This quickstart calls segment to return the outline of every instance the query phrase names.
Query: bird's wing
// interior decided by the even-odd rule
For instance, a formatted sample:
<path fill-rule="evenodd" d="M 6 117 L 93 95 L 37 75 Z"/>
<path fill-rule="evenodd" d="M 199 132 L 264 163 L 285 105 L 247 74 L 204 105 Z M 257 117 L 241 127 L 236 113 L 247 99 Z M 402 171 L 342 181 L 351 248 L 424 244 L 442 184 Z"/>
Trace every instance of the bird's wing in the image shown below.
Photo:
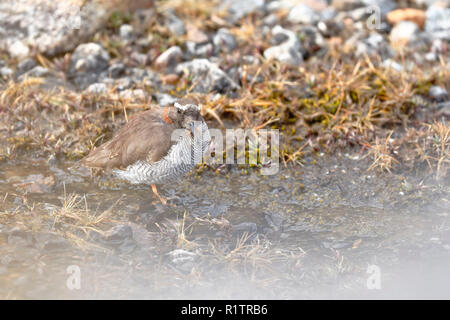
<path fill-rule="evenodd" d="M 145 160 L 151 163 L 158 161 L 166 155 L 175 141 L 171 141 L 172 132 L 176 129 L 174 124 L 164 122 L 159 113 L 152 110 L 149 110 L 140 114 L 132 119 L 122 128 L 117 133 L 113 139 L 103 144 L 90 152 L 88 156 L 81 160 L 81 163 L 89 167 L 103 168 L 105 169 L 124 168 L 140 160 Z"/>

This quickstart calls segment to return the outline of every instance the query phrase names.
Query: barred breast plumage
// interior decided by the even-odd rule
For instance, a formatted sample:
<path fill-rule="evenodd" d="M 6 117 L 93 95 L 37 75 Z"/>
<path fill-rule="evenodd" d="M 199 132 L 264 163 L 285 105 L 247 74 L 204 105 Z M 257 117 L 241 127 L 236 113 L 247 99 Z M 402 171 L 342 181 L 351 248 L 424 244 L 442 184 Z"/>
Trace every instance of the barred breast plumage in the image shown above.
<path fill-rule="evenodd" d="M 155 184 L 167 182 L 178 178 L 191 170 L 202 161 L 202 157 L 208 149 L 211 140 L 207 124 L 201 116 L 199 106 L 188 103 L 175 103 L 173 107 L 157 108 L 141 113 L 129 121 L 127 125 L 118 131 L 114 138 L 95 149 L 80 162 L 84 165 L 95 168 L 111 169 L 116 176 L 135 184 L 151 184 L 155 194 L 164 202 L 157 192 Z"/>

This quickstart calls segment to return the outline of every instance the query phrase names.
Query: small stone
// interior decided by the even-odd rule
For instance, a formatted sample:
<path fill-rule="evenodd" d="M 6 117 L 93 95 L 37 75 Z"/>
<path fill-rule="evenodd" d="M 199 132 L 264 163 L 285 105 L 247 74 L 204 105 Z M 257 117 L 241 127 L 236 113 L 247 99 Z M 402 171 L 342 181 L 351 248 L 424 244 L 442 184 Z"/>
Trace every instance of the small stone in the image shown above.
<path fill-rule="evenodd" d="M 319 16 L 314 10 L 307 6 L 303 4 L 300 4 L 291 9 L 291 10 L 288 15 L 287 20 L 292 23 L 312 24 L 316 23 L 319 19 L 320 18 Z"/>
<path fill-rule="evenodd" d="M 391 42 L 394 46 L 401 46 L 406 44 L 414 40 L 419 30 L 419 28 L 417 24 L 413 22 L 409 21 L 401 21 L 392 29 L 389 37 Z"/>
<path fill-rule="evenodd" d="M 7 48 L 8 52 L 12 58 L 16 58 L 21 59 L 25 58 L 29 55 L 30 51 L 28 47 L 22 41 L 16 40 Z"/>
<path fill-rule="evenodd" d="M 166 25 L 167 27 L 173 35 L 178 36 L 184 35 L 186 33 L 186 29 L 184 23 L 172 12 L 174 11 L 169 11 L 166 17 Z"/>
<path fill-rule="evenodd" d="M 448 98 L 448 94 L 447 90 L 441 87 L 437 86 L 431 86 L 429 89 L 428 94 L 434 101 L 441 102 L 446 101 Z"/>
<path fill-rule="evenodd" d="M 144 91 L 142 89 L 138 89 L 130 90 L 132 89 L 127 89 L 120 92 L 119 95 L 121 98 L 128 99 L 140 100 L 142 101 L 146 99 L 146 95 Z"/>
<path fill-rule="evenodd" d="M 20 75 L 32 69 L 36 66 L 36 62 L 34 59 L 30 58 L 23 60 L 17 65 L 17 75 Z"/>
<path fill-rule="evenodd" d="M 118 63 L 111 65 L 108 69 L 108 75 L 112 78 L 118 78 L 124 74 L 125 72 L 126 67 L 125 66 L 123 63 Z"/>
<path fill-rule="evenodd" d="M 134 30 L 132 26 L 128 24 L 124 24 L 120 26 L 119 33 L 120 37 L 126 40 L 130 40 L 132 39 Z"/>
<path fill-rule="evenodd" d="M 391 68 L 396 71 L 401 72 L 403 70 L 403 66 L 396 62 L 390 59 L 387 59 L 383 61 L 382 66 L 387 69 Z"/>
<path fill-rule="evenodd" d="M 165 51 L 160 55 L 158 57 L 155 61 L 155 66 L 162 69 L 165 68 L 176 65 L 181 59 L 183 54 L 181 48 L 177 46 L 173 46 Z"/>
<path fill-rule="evenodd" d="M 144 66 L 147 64 L 148 60 L 148 55 L 134 51 L 133 51 L 130 56 L 131 59 L 139 64 L 139 65 Z"/>
<path fill-rule="evenodd" d="M 45 77 L 49 75 L 50 75 L 50 71 L 48 69 L 41 66 L 37 66 L 32 69 L 24 73 L 20 76 L 18 78 L 19 81 L 23 81 L 24 79 L 28 77 L 41 78 Z"/>
<path fill-rule="evenodd" d="M 228 11 L 231 22 L 236 22 L 246 15 L 253 13 L 264 8 L 265 2 L 264 0 L 244 0 L 246 1 L 238 0 L 224 0 L 219 8 L 224 9 Z"/>
<path fill-rule="evenodd" d="M 88 87 L 91 84 L 98 82 L 99 75 L 109 67 L 110 57 L 108 53 L 103 47 L 96 43 L 86 43 L 78 46 L 73 53 L 70 62 L 70 78 L 73 78 L 75 84 L 83 89 Z"/>
<path fill-rule="evenodd" d="M 301 53 L 301 46 L 296 36 L 292 31 L 284 29 L 278 25 L 272 29 L 272 34 L 276 37 L 283 37 L 287 39 L 279 45 L 269 48 L 264 51 L 264 57 L 267 59 L 275 59 L 283 63 L 293 66 L 299 66 L 303 61 L 303 57 Z"/>
<path fill-rule="evenodd" d="M 188 24 L 187 27 L 187 40 L 195 43 L 198 44 L 207 42 L 209 40 L 207 35 L 202 31 L 193 25 L 192 24 Z"/>
<path fill-rule="evenodd" d="M 169 106 L 174 104 L 177 100 L 177 98 L 171 95 L 163 93 L 157 93 L 155 96 L 158 103 L 161 107 Z"/>
<path fill-rule="evenodd" d="M 11 77 L 13 74 L 14 73 L 13 70 L 7 67 L 1 67 L 0 70 L 0 76 L 5 77 Z"/>
<path fill-rule="evenodd" d="M 192 77 L 192 83 L 195 83 L 194 92 L 207 93 L 213 91 L 221 93 L 231 90 L 235 90 L 239 88 L 239 85 L 235 83 L 232 79 L 215 64 L 206 59 L 195 59 L 178 65 L 175 70 L 179 74 L 184 74 Z"/>
<path fill-rule="evenodd" d="M 439 38 L 446 39 L 448 42 L 450 39 L 450 9 L 445 1 L 437 1 L 429 7 L 426 13 L 425 31 L 429 32 L 433 38 Z"/>
<path fill-rule="evenodd" d="M 110 58 L 108 53 L 103 47 L 96 43 L 85 43 L 87 44 L 82 44 L 77 47 L 72 55 L 71 60 L 71 68 L 78 72 L 96 72 L 101 71 L 107 68 L 109 63 Z"/>
<path fill-rule="evenodd" d="M 102 83 L 96 83 L 89 85 L 89 87 L 87 88 L 87 92 L 91 94 L 102 94 L 107 92 L 107 88 L 106 84 Z"/>
<path fill-rule="evenodd" d="M 235 37 L 226 29 L 224 28 L 220 28 L 216 34 L 213 39 L 213 42 L 216 48 L 217 53 L 218 52 L 222 51 L 223 52 L 229 52 L 233 51 L 236 47 L 237 45 Z"/>

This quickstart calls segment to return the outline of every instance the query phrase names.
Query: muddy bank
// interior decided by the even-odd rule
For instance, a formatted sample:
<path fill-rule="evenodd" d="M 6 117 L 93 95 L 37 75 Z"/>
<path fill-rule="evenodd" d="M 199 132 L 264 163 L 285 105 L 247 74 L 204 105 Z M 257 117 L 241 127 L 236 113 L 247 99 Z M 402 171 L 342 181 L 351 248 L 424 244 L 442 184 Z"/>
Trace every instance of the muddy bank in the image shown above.
<path fill-rule="evenodd" d="M 321 158 L 307 160 L 303 166 L 290 166 L 281 170 L 277 176 L 263 177 L 255 170 L 223 169 L 218 173 L 200 169 L 178 185 L 162 186 L 161 192 L 172 197 L 173 206 L 165 207 L 154 201 L 148 188 L 125 185 L 108 176 L 92 179 L 86 170 L 72 167 L 74 163 L 50 164 L 40 161 L 1 164 L 0 190 L 3 195 L 0 219 L 1 259 L 1 296 L 11 298 L 209 298 L 273 298 L 410 297 L 413 291 L 420 297 L 446 297 L 447 278 L 444 271 L 450 260 L 450 227 L 448 223 L 449 184 L 436 182 L 432 176 L 413 176 L 409 174 L 375 174 L 367 171 L 369 160 L 356 160 L 357 153 L 338 156 L 332 161 Z M 381 273 L 382 290 L 368 290 L 368 265 L 378 266 Z M 67 283 L 71 275 L 66 269 L 72 266 L 80 269 L 81 289 L 70 290 Z M 42 175 L 42 186 L 27 190 L 30 175 Z M 430 274 L 427 278 L 417 276 L 423 273 Z"/>

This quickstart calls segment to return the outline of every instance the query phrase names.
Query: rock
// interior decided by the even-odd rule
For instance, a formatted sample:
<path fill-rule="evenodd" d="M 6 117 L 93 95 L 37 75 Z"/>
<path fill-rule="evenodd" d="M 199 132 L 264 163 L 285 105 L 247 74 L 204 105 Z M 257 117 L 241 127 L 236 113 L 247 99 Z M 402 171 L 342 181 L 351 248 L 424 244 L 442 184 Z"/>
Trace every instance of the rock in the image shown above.
<path fill-rule="evenodd" d="M 155 61 L 155 67 L 162 69 L 175 66 L 181 59 L 183 54 L 181 48 L 177 46 L 172 46 L 174 47 L 171 47 L 165 51 L 160 55 L 158 57 Z"/>
<path fill-rule="evenodd" d="M 441 102 L 446 101 L 448 98 L 448 93 L 446 89 L 438 86 L 431 86 L 429 89 L 428 94 L 434 101 Z"/>
<path fill-rule="evenodd" d="M 177 100 L 177 98 L 171 95 L 162 93 L 157 93 L 155 95 L 158 105 L 162 107 L 173 105 Z"/>
<path fill-rule="evenodd" d="M 18 79 L 19 81 L 23 81 L 24 79 L 29 77 L 40 78 L 46 77 L 50 75 L 50 71 L 48 69 L 41 66 L 37 66 L 19 76 Z"/>
<path fill-rule="evenodd" d="M 396 25 L 402 21 L 410 21 L 416 23 L 419 27 L 419 28 L 423 29 L 424 27 L 426 16 L 425 12 L 422 10 L 410 8 L 407 8 L 403 9 L 399 9 L 389 12 L 386 17 L 388 22 L 393 25 Z"/>
<path fill-rule="evenodd" d="M 36 63 L 34 59 L 30 58 L 29 58 L 20 62 L 17 66 L 16 76 L 19 76 L 24 73 L 32 69 L 36 66 Z"/>
<path fill-rule="evenodd" d="M 132 26 L 128 24 L 124 24 L 120 26 L 119 33 L 120 37 L 125 40 L 129 41 L 132 39 L 134 30 Z"/>
<path fill-rule="evenodd" d="M 133 51 L 130 55 L 130 57 L 133 61 L 142 66 L 148 65 L 147 64 L 149 59 L 147 54 L 140 53 L 136 51 Z"/>
<path fill-rule="evenodd" d="M 202 31 L 192 24 L 188 24 L 187 27 L 187 40 L 193 42 L 197 44 L 208 42 L 208 36 Z"/>
<path fill-rule="evenodd" d="M 278 25 L 272 29 L 272 33 L 274 37 L 283 37 L 287 39 L 279 45 L 269 48 L 264 51 L 264 57 L 267 59 L 275 59 L 283 63 L 293 66 L 299 66 L 303 61 L 303 57 L 300 51 L 301 50 L 301 46 L 296 36 L 292 31 L 284 29 Z"/>
<path fill-rule="evenodd" d="M 401 72 L 403 70 L 403 66 L 396 62 L 390 59 L 387 59 L 383 61 L 382 66 L 383 67 L 387 69 L 391 68 L 396 71 Z"/>
<path fill-rule="evenodd" d="M 102 83 L 96 83 L 89 85 L 89 86 L 86 91 L 91 94 L 102 94 L 107 92 L 107 88 L 106 84 Z"/>
<path fill-rule="evenodd" d="M 144 91 L 142 89 L 138 89 L 130 90 L 132 89 L 128 89 L 120 92 L 119 95 L 121 98 L 133 100 L 138 100 L 143 101 L 146 99 L 146 95 Z"/>
<path fill-rule="evenodd" d="M 313 24 L 317 22 L 320 18 L 320 16 L 312 9 L 308 6 L 303 4 L 299 4 L 291 9 L 287 18 L 288 21 L 292 23 Z"/>
<path fill-rule="evenodd" d="M 395 52 L 391 46 L 386 42 L 384 37 L 380 34 L 376 32 L 372 32 L 368 38 L 361 40 L 356 43 L 356 56 L 360 56 L 365 54 L 369 55 L 380 55 L 384 59 L 390 58 L 395 55 Z"/>
<path fill-rule="evenodd" d="M 397 47 L 400 47 L 407 44 L 407 43 L 415 40 L 417 35 L 419 31 L 419 27 L 416 23 L 409 21 L 401 21 L 392 29 L 389 36 L 391 44 Z"/>
<path fill-rule="evenodd" d="M 0 70 L 0 76 L 3 77 L 7 78 L 12 76 L 14 72 L 13 71 L 13 70 L 7 67 L 1 67 Z"/>
<path fill-rule="evenodd" d="M 82 44 L 77 47 L 72 55 L 70 63 L 70 69 L 69 73 L 74 80 L 75 84 L 81 88 L 85 88 L 91 84 L 97 82 L 100 73 L 108 68 L 110 58 L 108 52 L 98 44 L 94 43 L 85 43 L 87 44 Z"/>
<path fill-rule="evenodd" d="M 216 34 L 213 39 L 214 47 L 215 45 L 216 52 L 226 52 L 228 53 L 232 51 L 236 48 L 237 44 L 235 37 L 227 30 L 229 29 L 222 28 L 221 27 Z"/>
<path fill-rule="evenodd" d="M 122 63 L 115 63 L 108 68 L 108 76 L 112 78 L 118 78 L 124 74 L 125 72 L 126 66 Z"/>
<path fill-rule="evenodd" d="M 173 35 L 178 36 L 184 35 L 186 33 L 186 29 L 184 23 L 174 14 L 173 10 L 171 10 L 166 13 L 166 25 L 167 27 Z"/>
<path fill-rule="evenodd" d="M 179 75 L 183 73 L 187 76 L 192 77 L 192 83 L 195 83 L 194 92 L 206 93 L 214 91 L 221 93 L 224 93 L 231 90 L 239 89 L 239 85 L 235 83 L 232 79 L 215 64 L 205 59 L 197 59 L 183 63 L 177 66 L 175 70 Z"/>
<path fill-rule="evenodd" d="M 234 23 L 241 19 L 243 17 L 247 15 L 255 12 L 264 8 L 264 0 L 247 0 L 243 1 L 239 0 L 224 0 L 220 6 L 221 9 L 226 9 L 229 15 L 230 20 Z"/>
<path fill-rule="evenodd" d="M 191 271 L 194 266 L 194 263 L 197 258 L 197 254 L 186 250 L 181 249 L 177 249 L 165 254 L 170 258 L 170 262 L 178 269 L 182 271 L 187 273 Z"/>
<path fill-rule="evenodd" d="M 107 22 L 111 12 L 119 10 L 132 10 L 143 7 L 147 7 L 152 4 L 152 0 L 124 0 L 100 1 L 64 0 L 52 1 L 48 0 L 1 0 L 0 5 L 0 49 L 5 49 L 13 57 L 22 58 L 29 55 L 29 47 L 47 55 L 54 55 L 70 51 L 79 44 L 87 40 Z"/>
<path fill-rule="evenodd" d="M 425 32 L 426 30 L 433 38 L 437 38 L 444 39 L 450 42 L 450 10 L 444 1 L 438 1 L 431 5 L 426 12 Z"/>
<path fill-rule="evenodd" d="M 30 51 L 28 47 L 23 42 L 16 40 L 18 41 L 15 41 L 10 45 L 6 47 L 6 49 L 12 58 L 22 59 L 27 57 L 29 55 Z"/>
<path fill-rule="evenodd" d="M 202 44 L 197 44 L 193 42 L 188 41 L 187 43 L 186 41 L 186 53 L 187 57 L 191 59 L 194 58 L 205 57 L 209 57 L 213 54 L 214 50 L 214 46 L 210 43 Z"/>

